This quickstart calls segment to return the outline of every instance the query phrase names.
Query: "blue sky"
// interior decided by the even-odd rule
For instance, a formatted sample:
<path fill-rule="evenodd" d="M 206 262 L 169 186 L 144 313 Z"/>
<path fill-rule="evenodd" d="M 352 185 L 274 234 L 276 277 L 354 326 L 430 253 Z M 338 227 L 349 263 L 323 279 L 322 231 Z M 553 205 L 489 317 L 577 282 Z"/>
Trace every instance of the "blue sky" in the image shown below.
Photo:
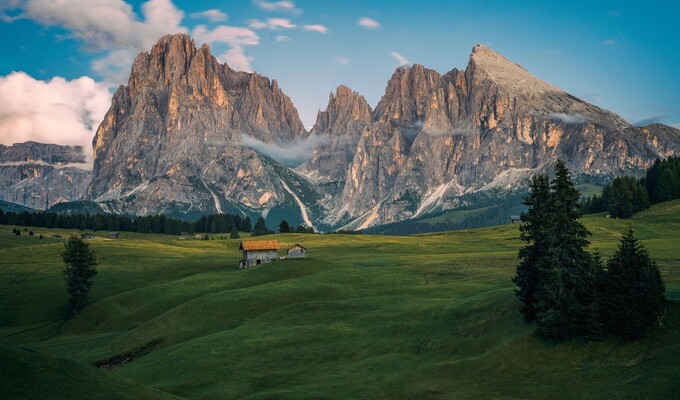
<path fill-rule="evenodd" d="M 680 2 L 586 1 L 363 1 L 277 0 L 199 1 L 161 0 L 141 1 L 103 0 L 0 0 L 0 34 L 3 50 L 0 59 L 0 143 L 32 139 L 73 144 L 88 143 L 108 106 L 107 89 L 126 81 L 133 55 L 149 47 L 162 33 L 187 32 L 196 38 L 198 46 L 208 40 L 214 55 L 238 69 L 253 70 L 278 81 L 280 86 L 293 100 L 307 128 L 313 124 L 318 108 L 325 108 L 329 93 L 342 83 L 365 96 L 373 107 L 377 104 L 394 69 L 403 61 L 421 64 L 443 73 L 455 68 L 464 69 L 473 45 L 484 43 L 532 73 L 578 97 L 615 112 L 633 123 L 663 122 L 680 128 Z M 60 127 L 57 121 L 72 118 L 82 129 Z"/>

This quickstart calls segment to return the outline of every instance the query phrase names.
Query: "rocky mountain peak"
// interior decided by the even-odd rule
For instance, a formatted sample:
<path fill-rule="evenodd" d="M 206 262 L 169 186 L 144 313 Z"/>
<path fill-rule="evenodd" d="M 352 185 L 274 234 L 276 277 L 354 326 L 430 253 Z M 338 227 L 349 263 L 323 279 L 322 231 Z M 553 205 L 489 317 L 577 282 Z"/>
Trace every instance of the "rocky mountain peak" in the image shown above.
<path fill-rule="evenodd" d="M 532 93 L 541 92 L 546 93 L 555 92 L 562 93 L 562 90 L 534 76 L 518 64 L 514 63 L 498 53 L 487 47 L 481 44 L 477 44 L 472 50 L 466 72 L 473 86 L 477 86 L 481 84 L 486 80 L 494 83 L 501 91 L 508 92 L 508 94 L 521 93 Z"/>
<path fill-rule="evenodd" d="M 347 129 L 349 124 L 356 123 L 363 125 L 367 125 L 371 122 L 372 116 L 372 109 L 363 96 L 344 85 L 340 85 L 336 90 L 335 94 L 330 92 L 328 106 L 325 111 L 319 111 L 316 122 L 311 132 L 312 134 L 343 135 L 351 135 L 359 132 L 355 129 Z"/>
<path fill-rule="evenodd" d="M 430 94 L 443 83 L 441 75 L 436 71 L 424 67 L 418 63 L 411 66 L 403 66 L 396 69 L 389 81 L 384 94 L 375 109 L 374 121 L 391 122 L 397 125 L 409 124 L 417 120 L 422 120 L 425 116 L 429 101 Z"/>

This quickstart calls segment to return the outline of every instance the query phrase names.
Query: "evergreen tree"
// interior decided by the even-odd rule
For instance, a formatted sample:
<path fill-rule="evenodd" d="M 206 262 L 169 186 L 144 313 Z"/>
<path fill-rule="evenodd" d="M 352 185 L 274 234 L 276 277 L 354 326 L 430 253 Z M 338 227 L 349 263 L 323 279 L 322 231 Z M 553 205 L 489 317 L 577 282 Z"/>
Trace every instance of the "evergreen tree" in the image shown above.
<path fill-rule="evenodd" d="M 240 238 L 240 235 L 238 230 L 235 226 L 234 228 L 232 228 L 230 236 L 231 239 L 235 239 Z"/>
<path fill-rule="evenodd" d="M 548 175 L 537 175 L 532 178 L 529 195 L 525 199 L 523 204 L 528 206 L 528 210 L 520 215 L 523 223 L 520 227 L 520 238 L 527 244 L 520 249 L 519 254 L 520 262 L 517 267 L 515 276 L 512 280 L 518 287 L 515 292 L 521 303 L 520 310 L 524 315 L 526 321 L 531 321 L 536 317 L 535 300 L 535 294 L 538 282 L 538 269 L 546 266 L 542 265 L 547 247 L 546 241 L 547 237 L 546 232 L 550 222 L 551 198 Z"/>
<path fill-rule="evenodd" d="M 62 254 L 62 259 L 66 266 L 63 270 L 64 277 L 67 285 L 67 291 L 69 295 L 69 305 L 74 314 L 83 308 L 88 294 L 92 287 L 93 283 L 92 279 L 97 274 L 96 267 L 97 263 L 95 253 L 80 237 L 74 235 L 69 238 L 65 245 L 65 250 Z"/>
<path fill-rule="evenodd" d="M 256 236 L 265 235 L 269 233 L 269 232 L 266 226 L 266 222 L 263 216 L 259 216 L 259 217 L 252 232 L 252 236 Z"/>
<path fill-rule="evenodd" d="M 662 313 L 665 301 L 664 293 L 665 288 L 656 263 L 652 260 L 645 248 L 640 244 L 634 234 L 634 229 L 630 225 L 622 238 L 617 250 L 607 263 L 606 283 L 603 304 L 605 310 L 603 314 L 607 331 L 628 338 L 639 338 L 644 336 L 646 329 L 656 322 Z"/>
<path fill-rule="evenodd" d="M 539 282 L 536 292 L 536 309 L 540 330 L 546 336 L 557 338 L 566 338 L 590 333 L 590 328 L 596 323 L 591 318 L 590 302 L 595 300 L 597 283 L 588 278 L 596 273 L 592 270 L 596 268 L 592 255 L 585 250 L 589 243 L 586 238 L 589 234 L 584 225 L 577 221 L 581 215 L 579 205 L 580 194 L 571 179 L 571 175 L 563 162 L 558 160 L 555 166 L 555 177 L 551 183 L 552 211 L 549 226 L 546 231 L 547 251 L 540 265 L 549 265 L 549 268 L 539 268 Z"/>
<path fill-rule="evenodd" d="M 287 221 L 283 219 L 279 225 L 279 232 L 282 233 L 289 233 L 290 231 L 290 227 Z"/>
<path fill-rule="evenodd" d="M 252 226 L 252 222 L 250 216 L 246 216 L 245 220 L 243 221 L 243 225 L 241 231 L 247 232 L 251 232 L 253 230 Z"/>

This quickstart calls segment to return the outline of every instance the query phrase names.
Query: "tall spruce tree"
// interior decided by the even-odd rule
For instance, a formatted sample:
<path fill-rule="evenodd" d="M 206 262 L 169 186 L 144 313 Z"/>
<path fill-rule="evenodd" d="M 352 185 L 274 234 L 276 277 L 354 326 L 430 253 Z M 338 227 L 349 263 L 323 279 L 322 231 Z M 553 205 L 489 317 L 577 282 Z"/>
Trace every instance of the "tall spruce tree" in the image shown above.
<path fill-rule="evenodd" d="M 252 232 L 252 236 L 268 235 L 269 231 L 266 225 L 266 222 L 263 216 L 259 216 L 258 220 L 257 220 L 253 230 Z"/>
<path fill-rule="evenodd" d="M 558 160 L 555 166 L 555 177 L 551 183 L 552 215 L 547 234 L 547 252 L 543 261 L 548 268 L 539 269 L 539 282 L 536 292 L 536 310 L 540 330 L 545 336 L 557 338 L 567 338 L 590 333 L 598 323 L 598 318 L 590 307 L 597 299 L 597 283 L 591 279 L 600 274 L 596 272 L 597 266 L 591 254 L 585 250 L 589 243 L 587 239 L 589 232 L 578 220 L 581 215 L 579 203 L 580 194 L 571 179 L 571 175 L 563 162 Z"/>
<path fill-rule="evenodd" d="M 514 291 L 521 303 L 520 310 L 524 315 L 526 321 L 532 321 L 536 318 L 535 297 L 538 281 L 538 270 L 545 267 L 545 253 L 548 247 L 547 238 L 547 230 L 550 225 L 552 202 L 548 175 L 537 175 L 532 178 L 529 194 L 522 203 L 528 207 L 527 211 L 521 214 L 520 238 L 527 243 L 519 251 L 520 262 L 517 267 L 515 277 L 511 280 L 519 287 Z"/>
<path fill-rule="evenodd" d="M 69 305 L 74 314 L 83 308 L 88 294 L 92 287 L 93 283 L 92 279 L 97 274 L 96 267 L 97 263 L 95 253 L 80 237 L 73 235 L 67 241 L 64 245 L 66 250 L 62 254 L 63 261 L 66 265 L 63 270 L 63 274 L 67 285 L 67 291 L 69 295 Z"/>
<path fill-rule="evenodd" d="M 633 226 L 629 225 L 621 240 L 617 250 L 607 263 L 606 281 L 604 298 L 603 303 L 606 311 L 603 315 L 606 328 L 609 333 L 633 339 L 643 337 L 648 327 L 655 323 L 662 314 L 665 301 L 664 293 L 665 288 L 657 266 L 635 236 Z"/>

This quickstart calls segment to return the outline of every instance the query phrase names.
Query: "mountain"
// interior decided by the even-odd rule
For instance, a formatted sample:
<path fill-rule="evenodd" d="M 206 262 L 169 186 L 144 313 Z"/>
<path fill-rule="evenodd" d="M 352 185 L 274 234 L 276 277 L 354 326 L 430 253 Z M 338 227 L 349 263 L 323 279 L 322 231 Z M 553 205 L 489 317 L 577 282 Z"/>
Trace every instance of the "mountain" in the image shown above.
<path fill-rule="evenodd" d="M 163 36 L 151 50 L 136 56 L 127 85 L 119 87 L 93 141 L 94 157 L 92 180 L 85 197 L 109 211 L 143 215 L 160 213 L 189 218 L 215 211 L 267 216 L 272 229 L 282 218 L 295 225 L 302 223 L 322 229 L 360 229 L 414 219 L 435 221 L 435 225 L 459 216 L 457 209 L 482 221 L 500 221 L 506 216 L 480 215 L 475 203 L 482 202 L 486 211 L 499 213 L 516 210 L 529 175 L 549 170 L 557 158 L 564 159 L 578 181 L 600 182 L 622 173 L 639 173 L 657 158 L 680 153 L 680 130 L 658 124 L 638 128 L 615 114 L 587 103 L 542 80 L 485 46 L 475 45 L 465 70 L 454 69 L 444 74 L 418 65 L 399 67 L 388 82 L 385 93 L 373 111 L 362 95 L 342 85 L 330 97 L 325 111 L 319 111 L 314 128 L 306 132 L 290 99 L 279 89 L 277 82 L 255 73 L 238 72 L 214 59 L 207 45 L 197 49 L 189 36 L 179 34 Z M 318 143 L 308 161 L 292 169 L 267 156 L 283 152 L 301 143 Z"/>
<path fill-rule="evenodd" d="M 91 179 L 90 166 L 87 162 L 81 146 L 67 146 L 52 144 L 44 144 L 30 141 L 9 146 L 0 145 L 0 199 L 5 201 L 34 209 L 44 210 L 57 203 L 75 200 L 83 196 Z"/>
<path fill-rule="evenodd" d="M 277 82 L 255 73 L 237 72 L 225 64 L 219 64 L 206 44 L 197 50 L 192 39 L 185 34 L 165 35 L 150 51 L 139 54 L 134 61 L 127 86 L 120 86 L 114 94 L 111 107 L 98 129 L 93 142 L 94 154 L 93 179 L 87 193 L 87 199 L 94 201 L 113 211 L 145 215 L 161 213 L 190 218 L 201 214 L 220 212 L 242 213 L 252 215 L 273 211 L 279 215 L 286 215 L 291 223 L 311 222 L 303 198 L 314 204 L 318 195 L 312 185 L 303 179 L 289 180 L 288 168 L 246 146 L 251 141 L 275 145 L 282 145 L 308 136 L 291 101 L 279 88 Z"/>
<path fill-rule="evenodd" d="M 456 208 L 462 195 L 482 191 L 505 191 L 522 185 L 526 178 L 537 172 L 548 170 L 557 158 L 563 159 L 578 179 L 603 179 L 617 174 L 638 172 L 650 165 L 654 159 L 680 153 L 680 130 L 657 124 L 641 127 L 633 126 L 617 115 L 587 103 L 533 76 L 523 68 L 484 46 L 478 45 L 473 48 L 467 68 L 462 71 L 455 69 L 443 75 L 419 65 L 400 67 L 393 75 L 373 115 L 373 123 L 361 133 L 339 205 L 328 213 L 328 223 L 356 229 L 418 217 L 427 213 Z"/>

